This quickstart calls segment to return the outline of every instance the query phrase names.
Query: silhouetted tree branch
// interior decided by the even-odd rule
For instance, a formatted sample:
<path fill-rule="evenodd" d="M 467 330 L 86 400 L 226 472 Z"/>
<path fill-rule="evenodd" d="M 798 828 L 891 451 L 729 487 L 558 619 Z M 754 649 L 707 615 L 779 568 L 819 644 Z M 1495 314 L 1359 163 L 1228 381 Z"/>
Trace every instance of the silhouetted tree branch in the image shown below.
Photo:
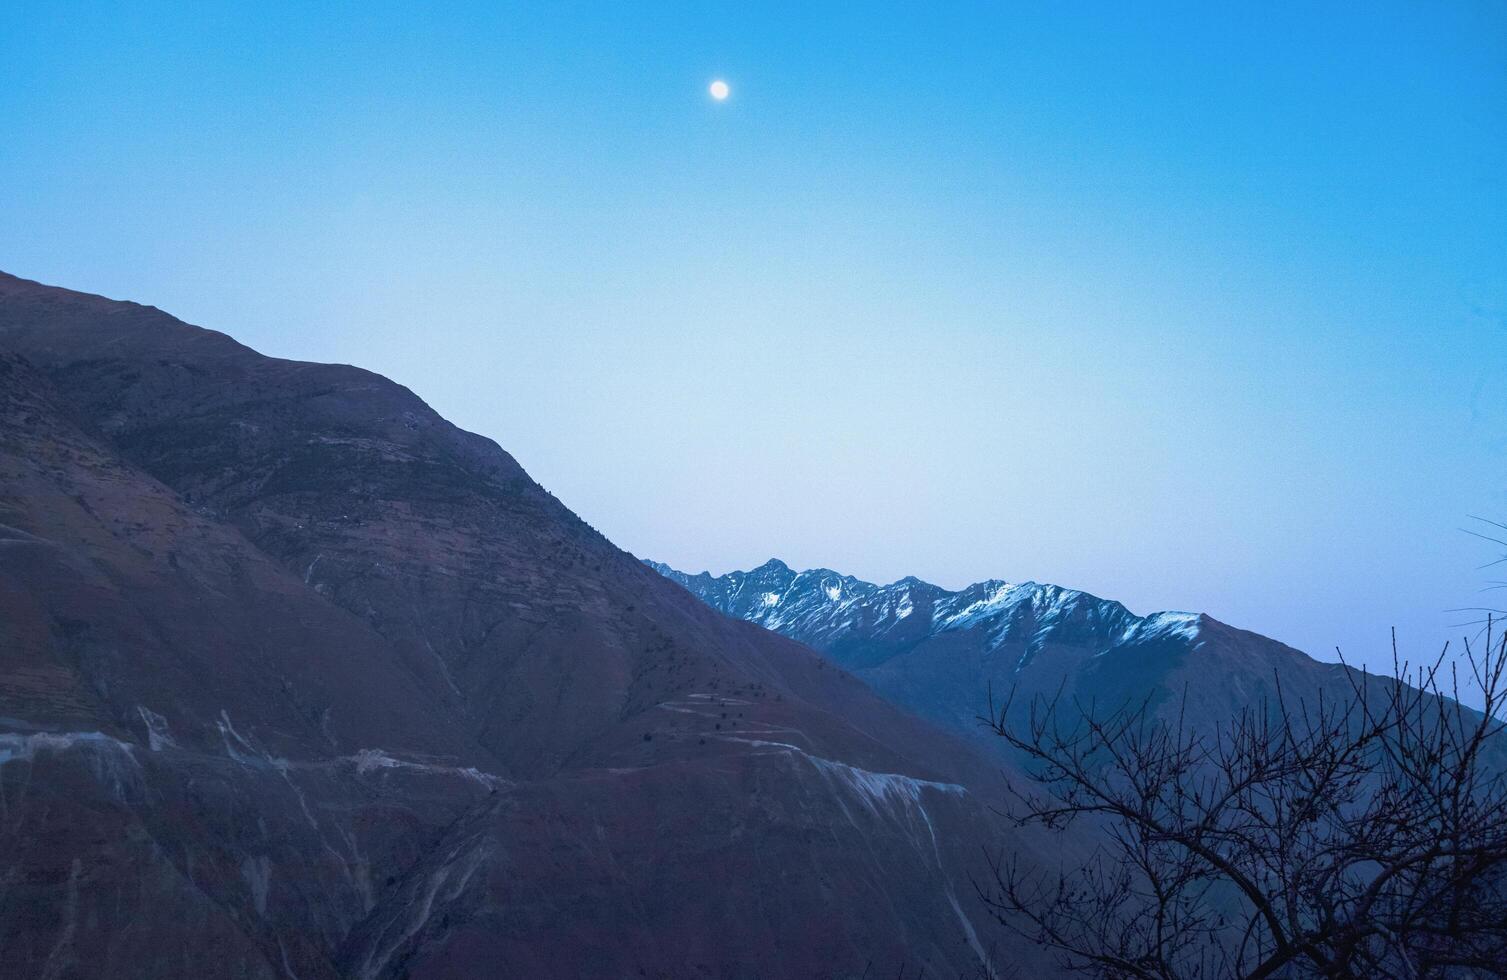
<path fill-rule="evenodd" d="M 1014 858 L 993 859 L 981 895 L 1003 925 L 1061 953 L 1069 966 L 1092 976 L 1149 978 L 1302 977 L 1405 978 L 1507 976 L 1507 747 L 1501 724 L 1507 644 L 1488 629 L 1482 654 L 1467 641 L 1463 667 L 1484 696 L 1484 713 L 1461 706 L 1459 666 L 1444 658 L 1415 672 L 1396 658 L 1391 679 L 1347 670 L 1348 691 L 1294 700 L 1277 684 L 1276 698 L 1248 708 L 1210 732 L 1155 714 L 1150 700 L 1100 716 L 1093 708 L 1058 697 L 1032 701 L 1025 722 L 1013 721 L 1012 705 L 990 706 L 989 726 L 1024 757 L 1034 786 L 1016 794 L 1010 814 L 1019 824 L 1061 829 L 1078 822 L 1094 826 L 1100 844 L 1087 858 L 1052 872 Z"/>

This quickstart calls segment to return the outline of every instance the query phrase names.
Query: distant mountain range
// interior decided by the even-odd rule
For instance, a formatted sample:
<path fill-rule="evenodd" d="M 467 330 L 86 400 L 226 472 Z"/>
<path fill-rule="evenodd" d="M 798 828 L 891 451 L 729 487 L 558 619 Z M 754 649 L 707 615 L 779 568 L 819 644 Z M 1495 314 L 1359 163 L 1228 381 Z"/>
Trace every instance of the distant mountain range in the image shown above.
<path fill-rule="evenodd" d="M 1344 666 L 1319 662 L 1269 638 L 1228 626 L 1205 615 L 1180 612 L 1136 616 L 1119 603 L 1060 586 L 988 580 L 954 592 L 912 577 L 882 586 L 825 568 L 797 571 L 774 559 L 747 572 L 687 574 L 651 560 L 647 564 L 723 614 L 758 624 L 817 649 L 890 700 L 944 726 L 998 748 L 1001 740 L 980 730 L 979 716 L 988 714 L 990 693 L 1002 700 L 1012 689 L 1018 691 L 1015 706 L 1023 714 L 1033 698 L 1062 697 L 1105 712 L 1150 699 L 1159 710 L 1177 709 L 1190 724 L 1216 725 L 1242 707 L 1274 695 L 1276 676 L 1302 695 L 1322 689 L 1339 695 L 1351 691 Z"/>

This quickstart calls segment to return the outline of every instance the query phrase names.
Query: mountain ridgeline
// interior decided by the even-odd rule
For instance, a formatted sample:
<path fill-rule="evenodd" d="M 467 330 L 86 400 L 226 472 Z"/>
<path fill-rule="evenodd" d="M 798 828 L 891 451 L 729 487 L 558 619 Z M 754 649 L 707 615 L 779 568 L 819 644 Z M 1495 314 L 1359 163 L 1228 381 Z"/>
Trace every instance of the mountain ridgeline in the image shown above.
<path fill-rule="evenodd" d="M 1158 712 L 1178 711 L 1188 724 L 1212 727 L 1245 706 L 1275 695 L 1278 674 L 1296 690 L 1351 691 L 1344 666 L 1318 662 L 1283 644 L 1196 613 L 1166 612 L 1138 617 L 1119 603 L 1060 586 L 988 580 L 953 592 L 912 577 L 881 586 L 827 569 L 796 571 L 773 559 L 754 569 L 718 575 L 684 573 L 656 561 L 647 564 L 723 614 L 757 624 L 820 650 L 836 664 L 867 681 L 881 695 L 945 727 L 1003 751 L 1001 740 L 984 732 L 979 718 L 990 714 L 990 699 L 1017 693 L 1011 710 L 1023 721 L 1033 699 L 1061 698 L 1100 713 L 1149 701 Z"/>

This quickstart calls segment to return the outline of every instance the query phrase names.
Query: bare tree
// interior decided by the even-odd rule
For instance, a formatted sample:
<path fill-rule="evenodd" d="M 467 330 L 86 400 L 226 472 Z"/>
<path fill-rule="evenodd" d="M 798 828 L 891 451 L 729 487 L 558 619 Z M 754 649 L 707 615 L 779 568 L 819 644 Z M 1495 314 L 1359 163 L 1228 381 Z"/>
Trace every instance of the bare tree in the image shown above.
<path fill-rule="evenodd" d="M 1487 631 L 1483 649 L 1467 643 L 1462 663 L 1441 659 L 1415 672 L 1396 658 L 1391 679 L 1348 670 L 1339 695 L 1295 699 L 1278 685 L 1274 699 L 1249 708 L 1213 730 L 1196 731 L 1146 702 L 1098 717 L 1092 707 L 1055 698 L 1034 700 L 1020 722 L 1008 704 L 991 707 L 990 727 L 1023 755 L 1033 782 L 1030 791 L 1016 790 L 1010 817 L 1056 830 L 1076 822 L 1096 825 L 1097 850 L 1054 872 L 1014 859 L 994 858 L 980 894 L 1003 925 L 1061 954 L 1068 967 L 1104 978 L 1474 977 L 1507 975 L 1507 751 L 1502 722 L 1507 641 Z M 1461 673 L 1485 695 L 1483 713 L 1459 704 Z"/>

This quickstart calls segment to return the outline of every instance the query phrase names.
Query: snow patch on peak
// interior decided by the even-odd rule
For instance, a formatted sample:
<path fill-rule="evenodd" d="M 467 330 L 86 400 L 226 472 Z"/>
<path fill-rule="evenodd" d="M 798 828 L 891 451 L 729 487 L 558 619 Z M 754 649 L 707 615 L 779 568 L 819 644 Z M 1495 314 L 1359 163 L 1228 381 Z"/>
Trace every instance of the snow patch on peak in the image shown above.
<path fill-rule="evenodd" d="M 779 604 L 780 600 L 780 594 L 773 592 L 767 592 L 762 597 L 762 601 L 765 606 L 771 607 Z"/>
<path fill-rule="evenodd" d="M 1193 613 L 1169 611 L 1151 614 L 1133 623 L 1126 631 L 1121 641 L 1167 638 L 1195 639 L 1199 636 L 1201 615 Z"/>
<path fill-rule="evenodd" d="M 957 610 L 939 618 L 937 625 L 939 629 L 959 629 L 992 615 L 1018 597 L 1020 590 L 1031 588 L 1032 582 L 1018 587 L 1002 581 L 988 581 L 956 595 L 959 599 L 978 588 L 982 595 Z"/>

